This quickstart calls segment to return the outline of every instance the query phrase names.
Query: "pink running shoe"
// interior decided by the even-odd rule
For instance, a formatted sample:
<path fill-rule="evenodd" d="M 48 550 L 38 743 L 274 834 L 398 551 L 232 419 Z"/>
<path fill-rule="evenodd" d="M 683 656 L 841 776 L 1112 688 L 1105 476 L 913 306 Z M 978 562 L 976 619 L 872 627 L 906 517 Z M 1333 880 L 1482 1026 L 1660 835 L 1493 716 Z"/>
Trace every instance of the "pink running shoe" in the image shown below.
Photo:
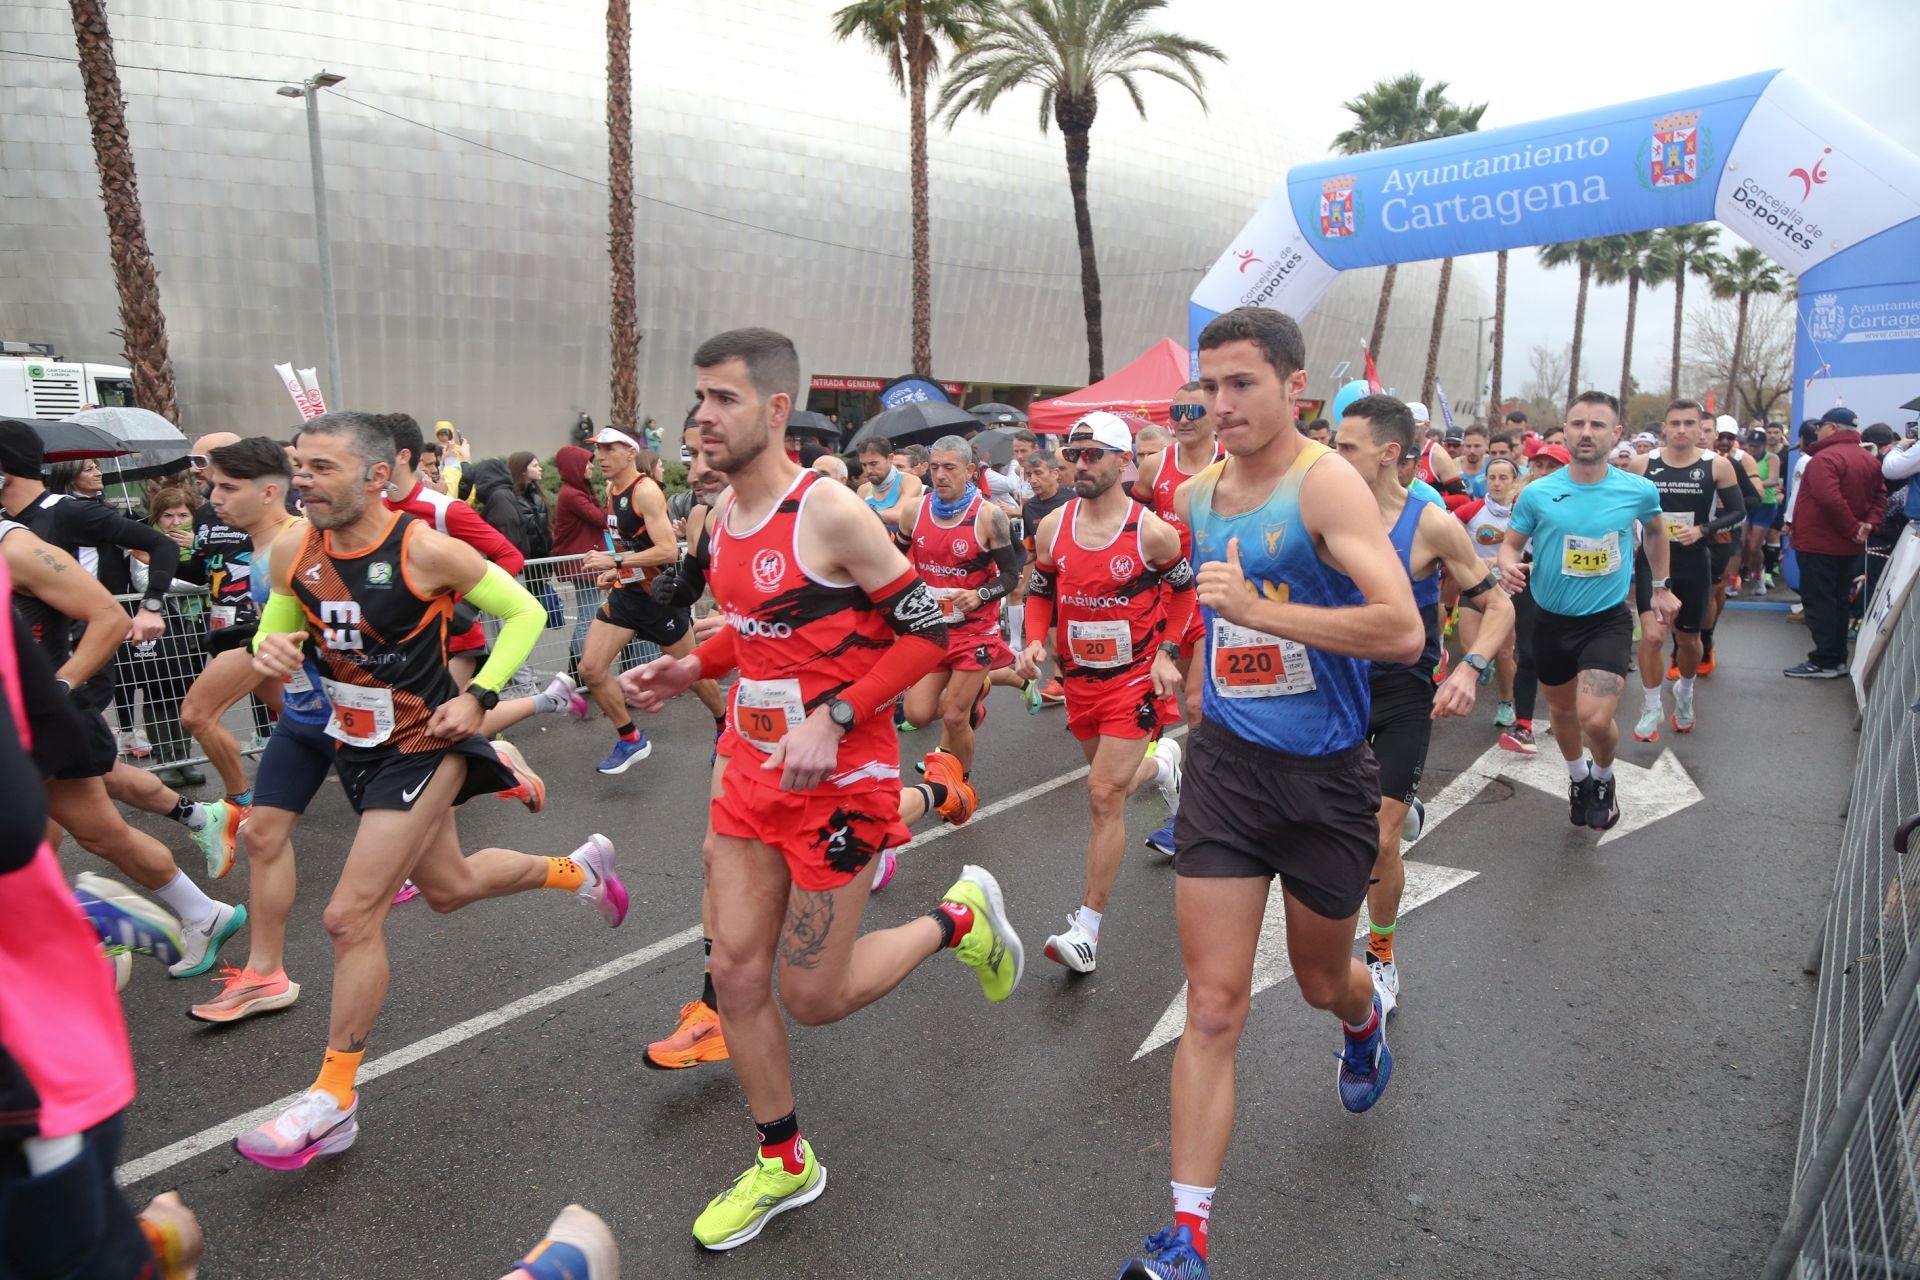
<path fill-rule="evenodd" d="M 331 1093 L 313 1088 L 273 1119 L 235 1138 L 233 1146 L 240 1155 L 266 1168 L 284 1171 L 302 1168 L 318 1157 L 336 1154 L 350 1148 L 357 1136 L 357 1092 L 352 1103 L 343 1109 Z"/>
<path fill-rule="evenodd" d="M 419 888 L 408 878 L 390 901 L 392 905 L 398 905 L 408 901 L 417 896 L 420 892 Z"/>
<path fill-rule="evenodd" d="M 575 893 L 583 900 L 593 904 L 610 927 L 618 927 L 626 918 L 629 900 L 628 892 L 614 870 L 616 855 L 612 842 L 602 834 L 596 833 L 571 854 L 572 859 L 586 869 L 589 878 Z"/>
<path fill-rule="evenodd" d="M 897 872 L 898 860 L 892 849 L 884 849 L 875 863 L 873 877 L 870 892 L 878 892 L 887 886 Z"/>

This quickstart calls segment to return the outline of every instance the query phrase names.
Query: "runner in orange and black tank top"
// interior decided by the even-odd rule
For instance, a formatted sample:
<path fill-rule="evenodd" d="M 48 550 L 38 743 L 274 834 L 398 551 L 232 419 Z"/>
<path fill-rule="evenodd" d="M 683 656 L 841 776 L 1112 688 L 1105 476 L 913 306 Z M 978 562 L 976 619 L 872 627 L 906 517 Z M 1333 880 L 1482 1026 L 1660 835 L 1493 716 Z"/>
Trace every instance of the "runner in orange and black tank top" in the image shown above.
<path fill-rule="evenodd" d="M 655 546 L 643 517 L 633 499 L 635 492 L 642 483 L 653 483 L 646 475 L 637 473 L 625 488 L 618 491 L 609 490 L 607 527 L 611 550 L 615 552 L 643 552 Z M 658 573 L 659 567 L 622 570 L 622 586 L 637 584 L 648 585 Z"/>
<path fill-rule="evenodd" d="M 1055 620 L 1061 640 L 1059 658 L 1064 678 L 1110 684 L 1139 682 L 1150 686 L 1152 660 L 1167 627 L 1160 572 L 1148 565 L 1140 530 L 1141 506 L 1133 503 L 1119 533 L 1103 547 L 1090 549 L 1079 544 L 1074 527 L 1082 500 L 1076 497 L 1061 511 L 1061 522 L 1048 555 L 1056 568 Z"/>
<path fill-rule="evenodd" d="M 728 725 L 719 753 L 761 763 L 787 731 L 866 674 L 895 640 L 894 630 L 869 596 L 854 583 L 832 584 L 812 577 L 800 563 L 797 540 L 800 515 L 809 492 L 824 477 L 806 470 L 759 527 L 741 532 L 730 527 L 734 505 L 731 498 L 712 524 L 708 581 L 724 619 L 739 637 L 737 667 L 740 676 L 729 693 Z M 837 767 L 825 783 L 842 787 L 898 775 L 898 741 L 888 716 L 871 716 L 856 724 L 840 742 Z"/>
<path fill-rule="evenodd" d="M 451 595 L 424 597 L 414 593 L 407 572 L 407 544 L 417 520 L 396 510 L 383 537 L 370 549 L 349 555 L 332 552 L 330 534 L 310 528 L 291 573 L 290 584 L 307 617 L 314 654 L 335 710 L 327 731 L 342 743 L 342 751 L 396 751 L 407 754 L 446 750 L 450 744 L 426 734 L 434 709 L 458 693 L 447 667 L 446 644 L 453 603 Z"/>

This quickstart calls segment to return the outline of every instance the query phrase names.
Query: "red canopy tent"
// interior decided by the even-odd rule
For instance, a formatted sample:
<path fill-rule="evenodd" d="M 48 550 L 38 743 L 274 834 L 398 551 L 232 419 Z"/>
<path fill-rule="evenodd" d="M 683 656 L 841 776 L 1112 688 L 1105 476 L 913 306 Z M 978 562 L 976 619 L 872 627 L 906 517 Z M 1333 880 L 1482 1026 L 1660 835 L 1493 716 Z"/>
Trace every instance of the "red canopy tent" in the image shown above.
<path fill-rule="evenodd" d="M 1162 340 L 1128 364 L 1090 387 L 1029 405 L 1029 427 L 1037 433 L 1064 434 L 1083 414 L 1102 409 L 1128 414 L 1165 427 L 1170 424 L 1169 406 L 1177 390 L 1189 381 L 1188 351 L 1171 338 Z"/>

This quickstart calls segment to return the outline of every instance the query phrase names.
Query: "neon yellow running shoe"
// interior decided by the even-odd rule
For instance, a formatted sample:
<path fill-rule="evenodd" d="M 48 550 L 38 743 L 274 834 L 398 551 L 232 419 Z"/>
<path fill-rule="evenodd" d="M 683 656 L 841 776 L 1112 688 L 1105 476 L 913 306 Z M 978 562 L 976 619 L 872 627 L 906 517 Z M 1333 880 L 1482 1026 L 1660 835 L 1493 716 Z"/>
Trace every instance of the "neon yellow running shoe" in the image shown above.
<path fill-rule="evenodd" d="M 706 1250 L 718 1252 L 733 1249 L 754 1239 L 774 1216 L 809 1203 L 823 1193 L 827 1179 L 824 1164 L 818 1160 L 805 1138 L 800 1141 L 805 1165 L 800 1175 L 789 1175 L 779 1157 L 759 1157 L 755 1165 L 744 1172 L 729 1189 L 714 1198 L 696 1220 L 692 1232 L 698 1244 Z"/>
<path fill-rule="evenodd" d="M 976 972 L 987 1000 L 997 1003 L 1005 1000 L 1019 983 L 1024 971 L 1024 949 L 1007 916 L 1001 890 L 994 876 L 983 868 L 971 864 L 964 866 L 960 879 L 947 891 L 943 900 L 967 906 L 973 914 L 972 925 L 955 950 L 958 958 Z"/>

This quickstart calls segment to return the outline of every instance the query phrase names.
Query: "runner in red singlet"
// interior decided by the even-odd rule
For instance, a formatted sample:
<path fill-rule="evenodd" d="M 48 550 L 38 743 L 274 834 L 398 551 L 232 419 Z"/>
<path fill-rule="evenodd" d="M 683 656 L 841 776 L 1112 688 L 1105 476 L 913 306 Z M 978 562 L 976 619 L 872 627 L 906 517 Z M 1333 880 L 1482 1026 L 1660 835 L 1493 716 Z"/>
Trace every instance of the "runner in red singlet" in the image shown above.
<path fill-rule="evenodd" d="M 949 786 L 967 785 L 975 753 L 975 730 L 985 716 L 987 695 L 995 683 L 1018 688 L 1023 684 L 1012 671 L 1015 656 L 999 635 L 1000 601 L 1018 587 L 1022 563 L 1006 512 L 988 501 L 969 477 L 970 444 L 959 436 L 947 436 L 933 444 L 929 469 L 930 491 L 902 503 L 901 527 L 908 531 L 910 563 L 939 602 L 948 631 L 948 651 L 936 669 L 916 683 L 906 696 L 903 713 L 911 724 L 942 722 L 940 746 L 924 758 L 925 775 Z"/>
<path fill-rule="evenodd" d="M 1129 498 L 1117 485 L 1133 440 L 1123 419 L 1099 410 L 1075 423 L 1062 454 L 1073 469 L 1076 498 L 1043 521 L 1037 535 L 1038 553 L 1026 616 L 1026 643 L 1018 670 L 1032 679 L 1048 655 L 1047 635 L 1057 626 L 1070 732 L 1079 740 L 1089 763 L 1088 794 L 1092 820 L 1083 903 L 1069 917 L 1069 929 L 1047 940 L 1046 956 L 1081 974 L 1095 969 L 1097 937 L 1125 847 L 1125 801 L 1140 785 L 1154 778 L 1171 808 L 1177 808 L 1180 760 L 1179 744 L 1157 735 L 1181 719 L 1176 701 L 1153 669 L 1156 652 L 1179 650 L 1169 636 L 1184 635 L 1193 604 L 1191 571 L 1174 528 Z"/>
<path fill-rule="evenodd" d="M 694 354 L 702 454 L 731 480 L 733 494 L 713 519 L 708 580 L 725 626 L 683 658 L 663 657 L 620 678 L 623 692 L 642 711 L 655 711 L 698 679 L 740 674 L 732 689 L 703 858 L 714 925 L 712 976 L 724 1014 L 727 1045 L 760 1137 L 759 1159 L 694 1222 L 695 1241 L 710 1250 L 727 1250 L 755 1238 L 772 1216 L 810 1202 L 825 1189 L 825 1169 L 801 1134 L 794 1110 L 790 1049 L 781 1006 L 803 1025 L 834 1022 L 883 996 L 930 956 L 950 947 L 977 974 L 989 1001 L 1005 1000 L 1019 980 L 1024 956 L 991 873 L 970 865 L 930 914 L 892 929 L 858 932 L 870 887 L 869 863 L 887 846 L 903 841 L 897 740 L 886 711 L 893 699 L 942 661 L 948 640 L 938 605 L 869 508 L 849 490 L 789 461 L 779 445 L 799 387 L 799 358 L 788 338 L 764 329 L 743 329 L 710 338 Z M 781 1004 L 772 996 L 777 962 Z"/>

